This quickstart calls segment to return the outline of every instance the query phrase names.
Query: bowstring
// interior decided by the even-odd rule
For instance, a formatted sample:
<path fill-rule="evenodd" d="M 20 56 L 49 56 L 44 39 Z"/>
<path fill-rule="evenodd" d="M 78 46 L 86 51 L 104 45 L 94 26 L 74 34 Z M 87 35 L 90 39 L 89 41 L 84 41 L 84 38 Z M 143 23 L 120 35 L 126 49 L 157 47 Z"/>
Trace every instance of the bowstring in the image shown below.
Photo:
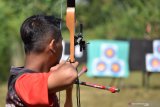
<path fill-rule="evenodd" d="M 63 0 L 61 0 L 61 3 L 60 8 L 61 6 L 60 15 L 60 20 L 61 18 L 60 27 L 60 32 L 62 29 L 62 24 L 63 12 Z M 61 101 L 60 97 L 61 95 L 60 90 L 59 92 L 59 96 L 58 101 L 60 107 Z"/>
<path fill-rule="evenodd" d="M 61 0 L 61 9 L 60 16 L 61 20 L 60 27 L 60 31 L 62 28 L 62 24 L 63 12 L 63 4 L 64 0 Z"/>
<path fill-rule="evenodd" d="M 77 81 L 76 79 L 77 83 L 76 88 L 76 95 L 77 103 L 77 107 L 81 107 L 80 94 L 80 90 L 79 77 L 77 77 Z M 78 71 L 77 69 L 77 73 L 78 75 Z M 75 2 L 76 2 L 76 1 L 75 0 Z M 75 6 L 76 8 L 76 5 Z"/>
<path fill-rule="evenodd" d="M 80 98 L 80 88 L 79 81 L 79 77 L 77 77 L 77 82 L 76 91 L 76 95 L 77 99 L 76 97 L 77 101 L 77 107 L 81 107 Z"/>

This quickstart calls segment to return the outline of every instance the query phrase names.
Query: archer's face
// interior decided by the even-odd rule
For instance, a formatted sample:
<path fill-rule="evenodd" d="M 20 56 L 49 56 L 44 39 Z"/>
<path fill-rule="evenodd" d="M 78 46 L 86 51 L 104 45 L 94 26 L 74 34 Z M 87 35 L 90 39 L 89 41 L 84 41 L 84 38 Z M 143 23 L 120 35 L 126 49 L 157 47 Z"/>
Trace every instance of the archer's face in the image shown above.
<path fill-rule="evenodd" d="M 51 67 L 56 65 L 59 64 L 60 59 L 61 59 L 63 47 L 62 44 L 62 37 L 63 36 L 59 35 L 57 40 L 54 39 L 49 43 L 48 48 L 49 46 L 48 50 L 49 49 L 47 52 L 47 56 L 48 54 L 49 56 L 47 59 L 50 66 Z"/>

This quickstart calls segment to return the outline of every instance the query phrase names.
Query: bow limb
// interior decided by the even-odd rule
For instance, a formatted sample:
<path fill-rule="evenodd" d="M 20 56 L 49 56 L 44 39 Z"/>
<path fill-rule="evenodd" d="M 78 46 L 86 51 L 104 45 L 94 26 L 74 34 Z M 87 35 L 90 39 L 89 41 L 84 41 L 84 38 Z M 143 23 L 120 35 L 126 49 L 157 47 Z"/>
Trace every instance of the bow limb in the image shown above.
<path fill-rule="evenodd" d="M 70 33 L 70 61 L 71 63 L 75 62 L 75 58 L 74 54 L 75 50 L 74 40 L 75 32 L 75 0 L 67 0 L 67 4 L 66 19 L 66 25 Z"/>

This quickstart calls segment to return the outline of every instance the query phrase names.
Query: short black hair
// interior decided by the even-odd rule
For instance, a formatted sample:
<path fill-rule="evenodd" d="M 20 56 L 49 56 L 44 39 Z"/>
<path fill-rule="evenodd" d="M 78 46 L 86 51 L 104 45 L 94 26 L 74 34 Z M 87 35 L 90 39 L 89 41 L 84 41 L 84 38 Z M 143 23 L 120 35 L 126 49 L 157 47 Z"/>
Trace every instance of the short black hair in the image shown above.
<path fill-rule="evenodd" d="M 55 41 L 59 41 L 58 40 L 61 36 L 60 26 L 61 20 L 53 16 L 39 15 L 33 15 L 25 20 L 22 25 L 20 29 L 20 34 L 24 44 L 25 53 L 35 52 L 37 53 L 42 52 L 45 48 L 47 43 L 48 43 L 53 39 L 55 39 Z"/>

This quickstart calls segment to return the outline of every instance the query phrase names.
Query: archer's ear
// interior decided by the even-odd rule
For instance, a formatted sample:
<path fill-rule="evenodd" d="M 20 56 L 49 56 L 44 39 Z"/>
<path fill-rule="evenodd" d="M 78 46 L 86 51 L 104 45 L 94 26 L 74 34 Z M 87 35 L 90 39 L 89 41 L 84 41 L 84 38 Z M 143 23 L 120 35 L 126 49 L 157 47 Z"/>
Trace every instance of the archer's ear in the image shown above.
<path fill-rule="evenodd" d="M 50 41 L 52 42 L 50 42 L 48 48 L 49 46 L 49 50 L 52 50 L 50 51 L 55 52 L 55 48 L 56 44 L 55 45 L 55 40 L 54 39 Z"/>

